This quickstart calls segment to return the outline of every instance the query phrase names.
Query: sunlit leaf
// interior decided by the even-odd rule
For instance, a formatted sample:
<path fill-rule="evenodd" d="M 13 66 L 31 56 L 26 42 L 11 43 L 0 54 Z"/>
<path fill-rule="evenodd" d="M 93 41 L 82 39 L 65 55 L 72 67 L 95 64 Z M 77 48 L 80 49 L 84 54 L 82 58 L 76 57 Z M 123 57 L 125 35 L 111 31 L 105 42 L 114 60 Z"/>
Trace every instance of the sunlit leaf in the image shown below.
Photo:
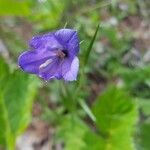
<path fill-rule="evenodd" d="M 105 150 L 121 150 L 119 149 L 126 150 L 132 150 L 134 149 L 133 138 L 132 140 L 133 132 L 133 128 L 137 120 L 137 110 L 135 106 L 135 104 L 125 91 L 122 90 L 114 87 L 110 87 L 112 88 L 108 88 L 101 96 L 100 95 L 93 106 L 93 111 L 95 115 L 96 119 L 96 125 L 99 131 L 103 135 L 104 135 L 105 148 L 102 149 Z"/>
<path fill-rule="evenodd" d="M 12 73 L 10 73 L 9 69 L 2 59 L 1 57 L 0 60 L 0 71 L 1 69 L 0 82 L 1 82 L 0 87 L 1 91 L 0 92 L 0 121 L 3 126 L 1 124 L 0 135 L 0 143 L 9 150 L 13 150 L 17 136 L 21 134 L 27 126 L 31 118 L 31 111 L 32 105 L 34 98 L 38 85 L 38 81 L 37 79 L 30 76 L 28 76 L 22 72 L 18 71 L 16 71 Z"/>
<path fill-rule="evenodd" d="M 65 146 L 64 150 L 81 150 L 85 147 L 85 143 L 83 139 L 85 132 L 87 129 L 86 125 L 76 116 L 73 116 L 69 115 L 64 117 L 63 117 L 59 127 L 58 129 L 58 133 L 57 138 L 58 136 L 59 141 L 64 142 L 64 148 Z"/>

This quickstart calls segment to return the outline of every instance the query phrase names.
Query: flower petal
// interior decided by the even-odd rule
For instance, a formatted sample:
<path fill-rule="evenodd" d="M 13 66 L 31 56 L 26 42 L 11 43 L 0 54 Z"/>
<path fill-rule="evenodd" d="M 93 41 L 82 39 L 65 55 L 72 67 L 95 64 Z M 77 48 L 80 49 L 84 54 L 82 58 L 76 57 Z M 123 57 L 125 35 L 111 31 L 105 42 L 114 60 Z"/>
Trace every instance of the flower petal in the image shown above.
<path fill-rule="evenodd" d="M 43 63 L 48 59 L 53 58 L 51 57 L 55 57 L 56 54 L 55 53 L 51 51 L 39 50 L 31 50 L 27 51 L 21 54 L 18 59 L 18 65 L 25 71 L 29 73 L 36 74 L 38 74 L 39 70 L 39 66 Z"/>
<path fill-rule="evenodd" d="M 60 43 L 64 46 L 64 49 L 68 50 L 69 56 L 72 56 L 73 57 L 77 55 L 79 51 L 79 41 L 77 33 L 77 31 L 70 29 L 60 29 L 62 30 L 57 30 L 59 31 L 55 32 L 55 36 L 56 38 L 59 42 Z"/>
<path fill-rule="evenodd" d="M 53 78 L 59 78 L 57 79 L 61 78 L 61 74 L 58 73 L 61 71 L 59 71 L 61 64 L 61 63 L 60 59 L 56 58 L 52 60 L 51 63 L 50 63 L 46 66 L 40 69 L 39 72 L 39 76 L 45 80 L 47 80 L 47 81 Z"/>
<path fill-rule="evenodd" d="M 69 81 L 71 81 L 76 80 L 79 68 L 79 59 L 76 57 L 75 57 L 72 62 L 70 66 L 69 72 L 68 70 L 63 76 L 64 80 Z M 67 65 L 66 63 L 64 68 L 63 66 L 64 69 L 66 66 L 66 70 L 69 64 L 69 61 Z"/>
<path fill-rule="evenodd" d="M 35 49 L 40 48 L 47 47 L 48 49 L 48 46 L 51 50 L 56 49 L 62 49 L 63 47 L 57 40 L 54 35 L 53 33 L 49 33 L 47 34 L 41 35 L 33 37 L 29 42 L 30 47 Z"/>
<path fill-rule="evenodd" d="M 78 53 L 80 48 L 79 45 L 79 40 L 77 34 L 77 32 L 76 32 L 69 41 L 67 45 L 68 53 L 69 51 L 70 56 L 76 56 Z"/>
<path fill-rule="evenodd" d="M 64 43 L 62 44 L 69 42 L 69 41 L 72 37 L 75 33 L 76 35 L 76 31 L 71 29 L 61 29 L 55 32 L 55 34 L 56 38 L 62 42 Z"/>

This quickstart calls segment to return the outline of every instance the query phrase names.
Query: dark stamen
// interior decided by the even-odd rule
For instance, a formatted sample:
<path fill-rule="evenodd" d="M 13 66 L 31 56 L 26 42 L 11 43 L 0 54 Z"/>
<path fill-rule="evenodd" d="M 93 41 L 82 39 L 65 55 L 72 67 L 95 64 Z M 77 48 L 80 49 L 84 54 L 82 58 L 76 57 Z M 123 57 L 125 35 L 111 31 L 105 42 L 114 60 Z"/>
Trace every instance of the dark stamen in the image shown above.
<path fill-rule="evenodd" d="M 61 58 L 63 58 L 67 57 L 67 55 L 66 50 L 58 50 L 57 52 L 57 56 Z"/>
<path fill-rule="evenodd" d="M 62 51 L 65 55 L 65 57 L 68 57 L 68 53 L 67 50 L 62 50 Z"/>

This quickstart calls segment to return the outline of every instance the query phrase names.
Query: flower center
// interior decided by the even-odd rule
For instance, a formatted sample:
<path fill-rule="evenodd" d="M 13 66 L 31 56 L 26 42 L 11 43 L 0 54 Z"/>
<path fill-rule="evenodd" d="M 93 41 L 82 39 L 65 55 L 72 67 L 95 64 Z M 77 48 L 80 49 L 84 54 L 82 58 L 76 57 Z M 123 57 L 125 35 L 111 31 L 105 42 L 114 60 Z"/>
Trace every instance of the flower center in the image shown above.
<path fill-rule="evenodd" d="M 58 50 L 56 54 L 58 57 L 62 59 L 66 57 L 67 55 L 66 51 L 64 50 Z"/>

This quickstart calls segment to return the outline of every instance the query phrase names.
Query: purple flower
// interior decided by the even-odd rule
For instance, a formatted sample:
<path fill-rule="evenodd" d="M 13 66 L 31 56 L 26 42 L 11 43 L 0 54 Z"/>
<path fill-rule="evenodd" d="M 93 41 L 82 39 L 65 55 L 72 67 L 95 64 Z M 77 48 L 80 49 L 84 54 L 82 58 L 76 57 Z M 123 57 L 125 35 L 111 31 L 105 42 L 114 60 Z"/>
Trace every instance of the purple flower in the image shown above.
<path fill-rule="evenodd" d="M 79 43 L 78 36 L 76 31 L 71 29 L 60 29 L 60 30 L 46 34 L 33 37 L 29 42 L 30 50 L 27 51 L 21 54 L 18 59 L 18 63 L 21 68 L 26 72 L 37 75 L 45 80 L 49 80 L 54 78 L 59 79 L 63 79 L 67 81 L 71 81 L 76 80 L 77 75 L 79 67 L 79 61 L 77 57 L 77 55 L 79 51 Z"/>

